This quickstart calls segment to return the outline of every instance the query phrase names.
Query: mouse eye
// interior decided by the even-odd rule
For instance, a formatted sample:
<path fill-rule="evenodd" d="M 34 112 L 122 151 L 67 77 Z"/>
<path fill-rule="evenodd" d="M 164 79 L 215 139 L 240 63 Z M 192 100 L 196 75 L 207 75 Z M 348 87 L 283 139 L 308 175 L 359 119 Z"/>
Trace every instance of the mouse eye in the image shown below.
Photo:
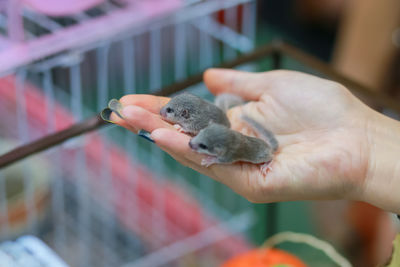
<path fill-rule="evenodd" d="M 172 113 L 173 111 L 173 109 L 168 107 L 167 109 L 166 107 L 166 112 L 168 113 Z"/>
<path fill-rule="evenodd" d="M 208 148 L 205 144 L 201 143 L 200 142 L 199 147 L 202 149 L 208 149 Z"/>
<path fill-rule="evenodd" d="M 189 112 L 189 111 L 185 109 L 183 110 L 182 110 L 181 114 L 183 118 L 188 119 L 190 117 Z"/>

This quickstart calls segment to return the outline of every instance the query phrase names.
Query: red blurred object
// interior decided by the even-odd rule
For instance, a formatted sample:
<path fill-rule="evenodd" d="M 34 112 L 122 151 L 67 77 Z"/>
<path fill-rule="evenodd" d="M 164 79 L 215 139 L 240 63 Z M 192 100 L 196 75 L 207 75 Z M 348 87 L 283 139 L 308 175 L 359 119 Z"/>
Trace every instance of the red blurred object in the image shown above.
<path fill-rule="evenodd" d="M 358 247 L 357 245 L 359 255 L 355 260 L 354 265 L 369 267 L 376 266 L 380 264 L 391 255 L 392 246 L 391 242 L 394 238 L 396 234 L 393 224 L 391 224 L 389 215 L 387 216 L 386 212 L 376 207 L 364 202 L 352 202 L 348 209 L 348 222 L 359 240 Z"/>
<path fill-rule="evenodd" d="M 266 248 L 264 249 L 255 249 L 235 257 L 225 263 L 220 267 L 276 267 L 280 266 L 295 267 L 306 267 L 308 266 L 295 256 L 282 250 L 276 249 Z"/>
<path fill-rule="evenodd" d="M 239 5 L 234 11 L 235 12 L 234 17 L 236 21 L 234 24 L 235 25 L 229 25 L 229 26 L 234 28 L 232 29 L 238 32 L 241 32 L 241 30 L 238 25 L 242 25 L 242 20 L 243 20 L 242 16 L 243 12 L 243 5 Z M 230 23 L 225 21 L 226 19 L 226 10 L 222 10 L 217 12 L 217 20 L 222 24 L 226 24 Z"/>

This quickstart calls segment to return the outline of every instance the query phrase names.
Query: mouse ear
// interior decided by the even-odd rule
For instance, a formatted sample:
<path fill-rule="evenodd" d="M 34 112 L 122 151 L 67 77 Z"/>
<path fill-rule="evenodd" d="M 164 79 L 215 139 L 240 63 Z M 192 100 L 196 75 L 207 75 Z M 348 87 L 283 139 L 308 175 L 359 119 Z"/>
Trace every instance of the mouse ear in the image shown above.
<path fill-rule="evenodd" d="M 182 110 L 181 115 L 183 117 L 186 119 L 190 118 L 189 117 L 189 113 L 187 109 L 183 109 L 185 110 Z"/>

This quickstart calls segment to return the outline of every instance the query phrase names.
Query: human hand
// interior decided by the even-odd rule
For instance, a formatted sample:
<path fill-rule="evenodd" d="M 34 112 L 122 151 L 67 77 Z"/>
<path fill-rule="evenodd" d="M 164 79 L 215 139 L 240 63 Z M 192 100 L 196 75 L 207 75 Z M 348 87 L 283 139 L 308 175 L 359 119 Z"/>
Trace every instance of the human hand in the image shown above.
<path fill-rule="evenodd" d="M 263 175 L 259 166 L 247 163 L 238 163 L 230 165 L 215 164 L 207 168 L 200 165 L 204 155 L 192 151 L 188 145 L 190 137 L 178 132 L 158 115 L 161 108 L 169 99 L 145 95 L 126 95 L 120 100 L 125 107 L 123 111 L 126 121 L 117 120 L 117 123 L 132 130 L 141 129 L 149 131 L 156 144 L 180 162 L 228 186 L 252 202 L 268 202 L 313 199 L 350 199 L 365 200 L 365 180 L 372 176 L 370 165 L 369 129 L 370 119 L 376 113 L 362 103 L 340 84 L 298 72 L 288 71 L 273 71 L 262 73 L 248 73 L 230 70 L 222 70 L 210 69 L 204 75 L 204 82 L 211 92 L 215 94 L 226 92 L 237 94 L 250 102 L 242 106 L 236 107 L 227 112 L 233 129 L 246 134 L 258 136 L 240 117 L 243 113 L 257 121 L 273 132 L 279 141 L 280 146 L 271 165 L 272 169 L 267 175 Z"/>

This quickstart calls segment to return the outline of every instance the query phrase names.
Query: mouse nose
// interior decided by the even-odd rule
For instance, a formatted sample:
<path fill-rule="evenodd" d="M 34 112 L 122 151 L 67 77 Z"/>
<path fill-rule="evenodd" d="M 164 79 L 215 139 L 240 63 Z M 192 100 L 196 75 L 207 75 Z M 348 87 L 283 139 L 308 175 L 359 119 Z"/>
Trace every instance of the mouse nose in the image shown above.
<path fill-rule="evenodd" d="M 164 106 L 160 111 L 160 115 L 163 117 L 166 117 L 166 110 Z"/>
<path fill-rule="evenodd" d="M 190 140 L 189 145 L 189 147 L 194 150 L 195 150 L 199 147 L 195 144 L 193 144 Z"/>

